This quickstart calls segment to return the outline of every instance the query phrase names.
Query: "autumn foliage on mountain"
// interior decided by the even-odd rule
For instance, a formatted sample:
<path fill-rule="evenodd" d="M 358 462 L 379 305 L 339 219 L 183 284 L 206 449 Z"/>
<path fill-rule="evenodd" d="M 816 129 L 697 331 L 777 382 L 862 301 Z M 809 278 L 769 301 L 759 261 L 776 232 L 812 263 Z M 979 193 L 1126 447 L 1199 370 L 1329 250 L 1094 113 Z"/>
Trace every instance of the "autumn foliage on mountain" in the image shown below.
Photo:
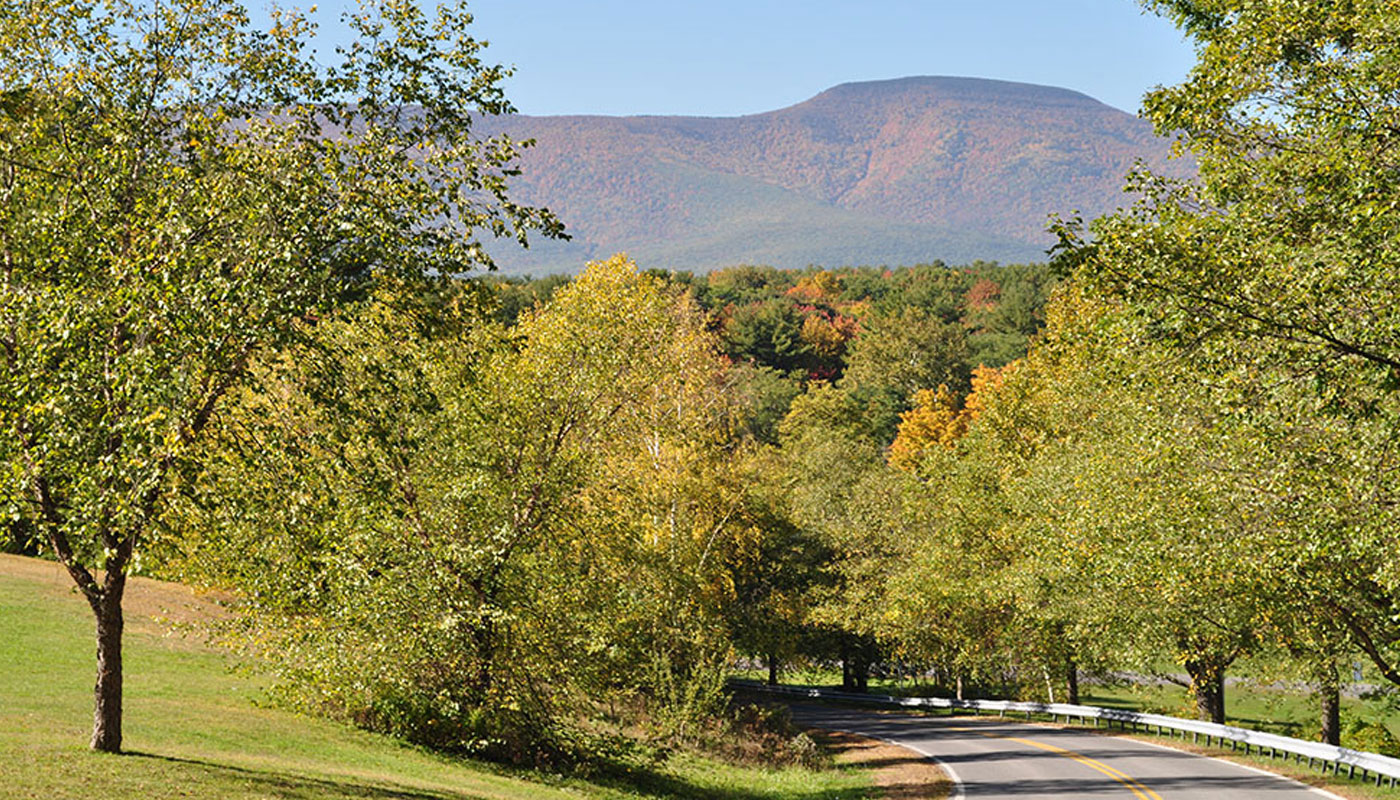
<path fill-rule="evenodd" d="M 514 187 L 524 201 L 549 205 L 565 222 L 574 238 L 570 244 L 546 243 L 527 252 L 503 252 L 501 262 L 506 271 L 575 272 L 585 260 L 625 250 L 641 263 L 702 271 L 739 262 L 794 268 L 859 264 L 1040 260 L 1053 239 L 1044 232 L 1047 214 L 1079 211 L 1092 216 L 1124 205 L 1123 178 L 1138 160 L 1174 176 L 1191 174 L 1191 164 L 1166 160 L 1169 142 L 1154 135 L 1148 123 L 1077 92 L 1051 87 L 967 78 L 919 77 L 839 85 L 789 108 L 735 118 L 558 116 L 515 116 L 481 120 L 481 132 L 533 139 Z"/>

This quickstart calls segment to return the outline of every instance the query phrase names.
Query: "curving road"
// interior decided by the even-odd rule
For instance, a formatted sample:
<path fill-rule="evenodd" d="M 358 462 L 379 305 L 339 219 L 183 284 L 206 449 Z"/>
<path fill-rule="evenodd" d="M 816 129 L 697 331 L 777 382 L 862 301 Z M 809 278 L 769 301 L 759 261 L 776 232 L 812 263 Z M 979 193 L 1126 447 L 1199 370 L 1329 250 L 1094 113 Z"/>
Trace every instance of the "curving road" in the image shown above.
<path fill-rule="evenodd" d="M 1314 800 L 1335 795 L 1274 775 L 1224 761 L 1128 739 L 1075 730 L 985 718 L 924 716 L 795 703 L 791 705 L 794 722 L 810 727 L 843 731 L 887 740 L 934 759 L 947 770 L 957 786 L 953 800 L 1033 800 L 1037 798 L 1102 798 L 1106 800 Z"/>

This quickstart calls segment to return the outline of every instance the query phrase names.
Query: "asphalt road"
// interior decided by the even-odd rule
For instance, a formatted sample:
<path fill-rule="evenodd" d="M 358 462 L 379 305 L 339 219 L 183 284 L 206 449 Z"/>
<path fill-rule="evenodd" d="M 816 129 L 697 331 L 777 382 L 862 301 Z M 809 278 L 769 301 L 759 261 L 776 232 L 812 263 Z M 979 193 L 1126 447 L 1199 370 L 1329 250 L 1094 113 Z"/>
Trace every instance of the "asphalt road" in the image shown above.
<path fill-rule="evenodd" d="M 987 718 L 945 717 L 876 712 L 795 702 L 792 706 L 793 721 L 805 726 L 850 732 L 892 742 L 938 761 L 958 785 L 953 800 L 1032 800 L 1036 798 L 1102 798 L 1106 800 L 1312 800 L 1336 796 L 1284 778 L 1220 760 L 1129 739 L 1080 731 Z"/>

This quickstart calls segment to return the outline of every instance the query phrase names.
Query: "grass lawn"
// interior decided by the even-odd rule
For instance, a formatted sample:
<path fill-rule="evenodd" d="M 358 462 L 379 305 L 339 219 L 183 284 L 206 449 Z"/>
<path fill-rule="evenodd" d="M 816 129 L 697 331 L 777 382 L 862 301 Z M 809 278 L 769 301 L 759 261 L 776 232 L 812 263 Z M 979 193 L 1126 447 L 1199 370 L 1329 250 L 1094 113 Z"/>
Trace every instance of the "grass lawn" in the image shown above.
<path fill-rule="evenodd" d="M 1316 738 L 1320 729 L 1320 709 L 1316 698 L 1300 692 L 1251 686 L 1234 685 L 1226 688 L 1227 724 L 1309 740 Z M 1131 685 L 1094 685 L 1081 688 L 1081 703 L 1194 718 L 1194 703 L 1187 689 L 1174 685 L 1149 686 Z M 1350 698 L 1343 698 L 1343 708 L 1361 709 L 1360 702 Z"/>
<path fill-rule="evenodd" d="M 129 587 L 126 606 L 124 755 L 105 755 L 88 752 L 95 659 L 91 614 L 63 571 L 50 562 L 0 555 L 0 796 L 49 800 L 204 798 L 284 798 L 290 800 L 409 798 L 416 800 L 595 798 L 715 798 L 721 800 L 838 800 L 879 796 L 873 768 L 847 763 L 823 770 L 743 768 L 691 755 L 678 756 L 634 780 L 602 784 L 543 775 L 439 755 L 344 726 L 256 705 L 258 686 L 230 670 L 225 658 L 196 641 L 167 633 L 169 626 L 152 616 L 176 620 L 203 613 L 200 600 L 184 587 L 136 578 Z"/>

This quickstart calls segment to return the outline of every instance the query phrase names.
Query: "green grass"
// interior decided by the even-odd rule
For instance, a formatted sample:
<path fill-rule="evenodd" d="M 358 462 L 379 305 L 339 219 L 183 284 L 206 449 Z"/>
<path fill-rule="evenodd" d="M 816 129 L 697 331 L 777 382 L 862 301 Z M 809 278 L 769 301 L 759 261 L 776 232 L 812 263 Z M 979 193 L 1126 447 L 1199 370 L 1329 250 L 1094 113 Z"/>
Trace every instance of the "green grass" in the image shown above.
<path fill-rule="evenodd" d="M 1304 739 L 1314 739 L 1320 727 L 1320 711 L 1314 698 L 1304 693 L 1250 686 L 1227 686 L 1226 697 L 1227 724 Z M 1080 701 L 1085 704 L 1188 717 L 1194 716 L 1194 705 L 1187 689 L 1178 686 L 1096 685 L 1083 688 Z M 1362 704 L 1349 698 L 1343 698 L 1343 708 L 1359 710 Z"/>
<path fill-rule="evenodd" d="M 197 642 L 165 634 L 165 627 L 150 621 L 152 613 L 179 616 L 192 598 L 182 587 L 137 580 L 129 591 L 125 656 L 125 755 L 104 755 L 88 752 L 94 661 L 91 619 L 85 604 L 70 591 L 67 577 L 49 563 L 0 555 L 0 796 L 49 800 L 203 798 L 277 798 L 292 800 L 408 798 L 419 800 L 594 798 L 715 798 L 719 800 L 841 800 L 873 796 L 871 772 L 861 769 L 744 768 L 693 755 L 679 755 L 655 770 L 603 784 L 544 775 L 443 756 L 327 721 L 312 719 L 256 705 L 258 686 L 230 670 L 226 658 Z"/>

